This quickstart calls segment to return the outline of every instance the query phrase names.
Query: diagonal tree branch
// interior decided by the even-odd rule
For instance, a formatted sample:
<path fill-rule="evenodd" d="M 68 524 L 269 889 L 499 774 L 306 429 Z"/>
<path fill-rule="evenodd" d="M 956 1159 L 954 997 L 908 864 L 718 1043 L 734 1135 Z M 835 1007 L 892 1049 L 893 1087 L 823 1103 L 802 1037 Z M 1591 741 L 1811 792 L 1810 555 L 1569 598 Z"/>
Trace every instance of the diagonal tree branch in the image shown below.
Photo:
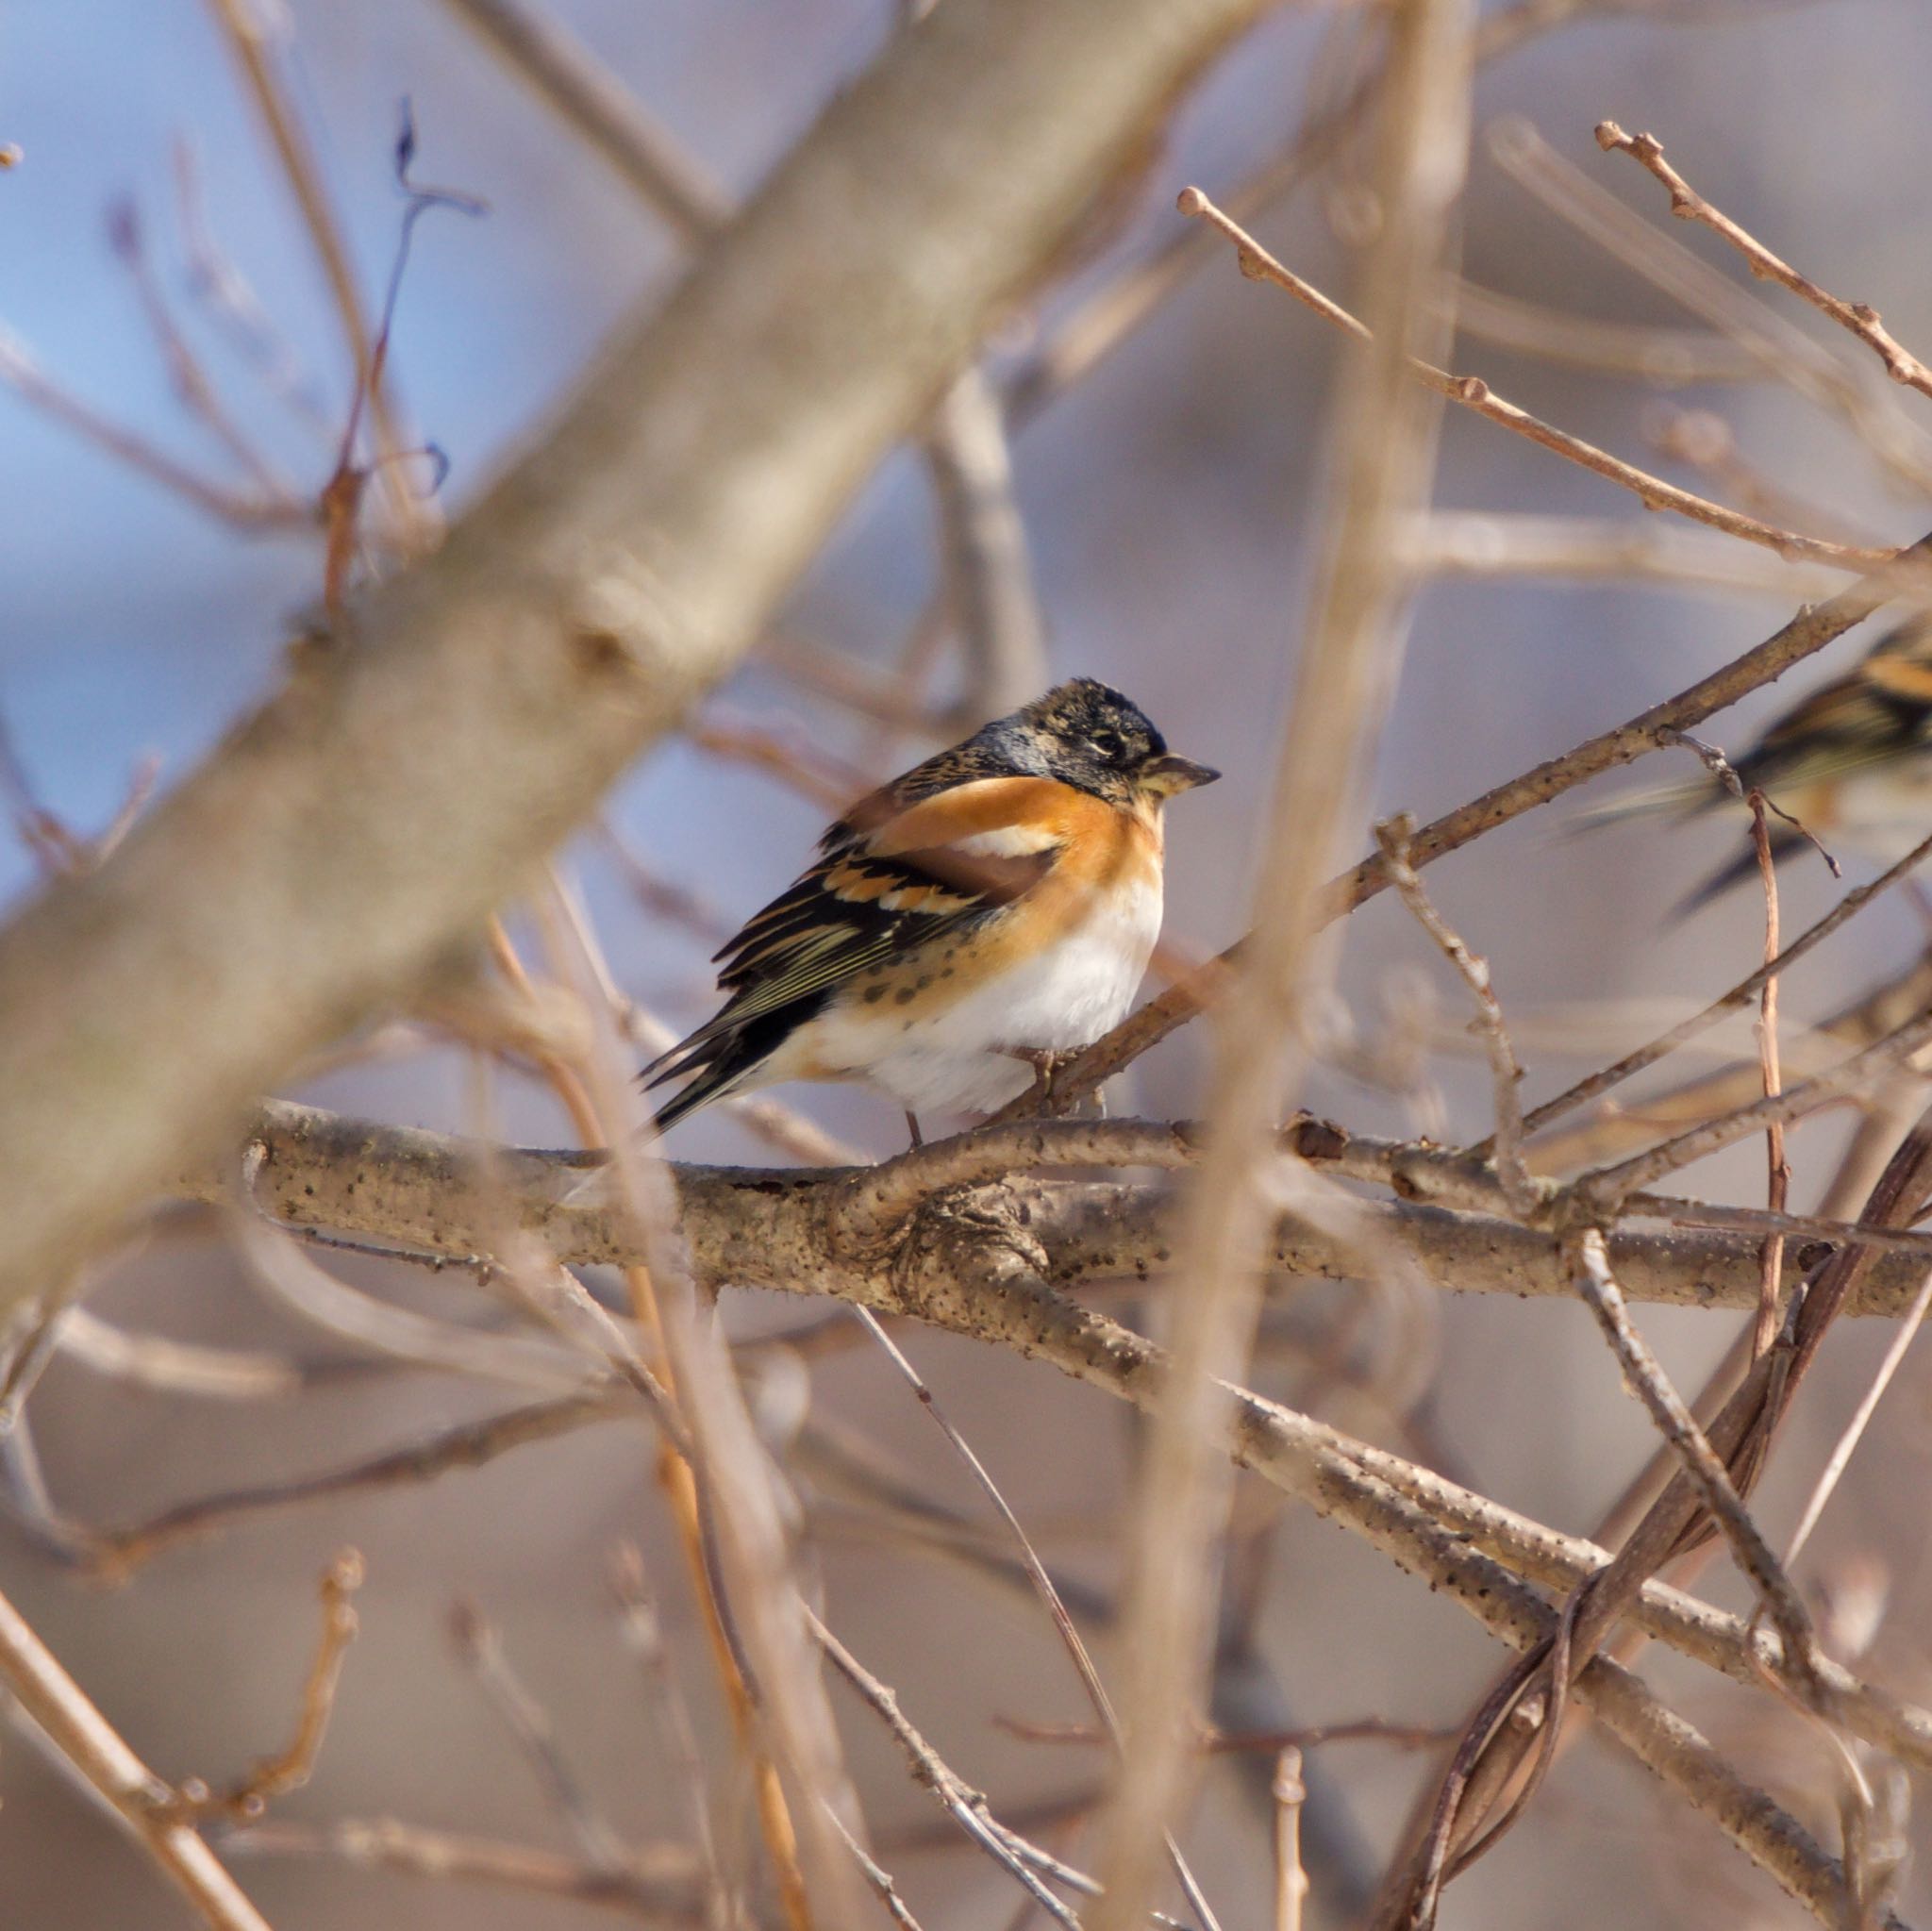
<path fill-rule="evenodd" d="M 1895 563 L 1862 578 L 1825 602 L 1806 606 L 1764 641 L 1684 690 L 1622 724 L 1505 781 L 1420 828 L 1410 840 L 1409 860 L 1418 870 L 1589 780 L 1675 741 L 1675 736 L 1783 674 L 1903 593 L 1923 601 L 1927 588 L 1920 566 L 1932 549 L 1932 535 L 1901 551 Z M 1230 947 L 1194 977 L 1172 985 L 1058 1072 L 1053 1104 L 1064 1110 L 1200 1012 L 1224 982 L 1225 968 L 1241 957 L 1244 940 Z M 1391 881 L 1379 853 L 1330 883 L 1327 917 L 1341 917 L 1387 888 Z"/>
<path fill-rule="evenodd" d="M 136 829 L 108 866 L 45 893 L 0 939 L 0 1305 L 49 1287 L 153 1190 L 186 1146 L 207 1148 L 295 1057 L 424 980 L 705 686 L 730 667 L 887 445 L 907 432 L 973 351 L 990 315 L 1044 272 L 1086 205 L 1132 157 L 1170 101 L 1265 0 L 957 0 L 893 41 L 873 70 L 846 91 L 656 317 L 625 328 L 561 419 L 428 558 L 367 598 L 341 633 L 300 649 L 286 686 Z"/>

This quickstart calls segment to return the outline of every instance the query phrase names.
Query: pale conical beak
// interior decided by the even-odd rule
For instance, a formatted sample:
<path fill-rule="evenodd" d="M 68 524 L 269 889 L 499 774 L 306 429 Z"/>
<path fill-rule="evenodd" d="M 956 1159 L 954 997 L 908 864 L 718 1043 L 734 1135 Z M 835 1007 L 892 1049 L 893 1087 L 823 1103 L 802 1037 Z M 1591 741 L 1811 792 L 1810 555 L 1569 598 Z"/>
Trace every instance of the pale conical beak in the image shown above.
<path fill-rule="evenodd" d="M 1214 782 L 1222 775 L 1218 771 L 1174 754 L 1163 754 L 1142 762 L 1135 775 L 1140 789 L 1160 797 L 1166 797 Z"/>

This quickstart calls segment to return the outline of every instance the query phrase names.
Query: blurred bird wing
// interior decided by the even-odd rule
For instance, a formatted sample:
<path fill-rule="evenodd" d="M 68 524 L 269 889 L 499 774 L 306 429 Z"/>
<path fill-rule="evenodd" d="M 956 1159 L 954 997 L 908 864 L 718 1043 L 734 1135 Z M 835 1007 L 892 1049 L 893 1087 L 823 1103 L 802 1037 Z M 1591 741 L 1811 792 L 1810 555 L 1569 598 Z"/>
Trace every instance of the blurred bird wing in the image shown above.
<path fill-rule="evenodd" d="M 1932 728 L 1932 671 L 1910 661 L 1874 655 L 1851 677 L 1824 685 L 1778 720 L 1738 766 L 1743 781 L 1771 790 L 1811 783 L 1867 767 L 1926 746 Z"/>
<path fill-rule="evenodd" d="M 1887 634 L 1850 674 L 1824 684 L 1776 719 L 1734 765 L 1743 785 L 1774 791 L 1791 790 L 1876 765 L 1899 755 L 1932 747 L 1932 624 L 1909 624 Z M 1690 811 L 1717 802 L 1723 794 L 1714 780 L 1706 775 L 1621 797 L 1579 815 L 1574 824 L 1582 830 L 1631 817 L 1673 810 Z"/>

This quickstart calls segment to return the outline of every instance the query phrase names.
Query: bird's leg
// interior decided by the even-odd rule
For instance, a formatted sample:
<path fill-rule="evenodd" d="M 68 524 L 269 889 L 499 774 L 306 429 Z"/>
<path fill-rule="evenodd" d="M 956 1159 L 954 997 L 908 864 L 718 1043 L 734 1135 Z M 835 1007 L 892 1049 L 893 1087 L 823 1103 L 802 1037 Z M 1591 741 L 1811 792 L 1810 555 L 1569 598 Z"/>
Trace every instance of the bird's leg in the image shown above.
<path fill-rule="evenodd" d="M 1043 1112 L 1051 1099 L 1054 1077 L 1059 1064 L 1074 1057 L 1072 1053 L 1065 1053 L 1053 1050 L 1012 1046 L 999 1049 L 1006 1055 L 1031 1066 L 1034 1070 L 1035 1077 L 1033 1086 L 1024 1097 L 1038 1101 Z"/>
<path fill-rule="evenodd" d="M 915 1113 L 908 1107 L 903 1113 L 909 1135 L 911 1147 L 915 1149 L 922 1147 L 924 1142 L 919 1122 Z"/>

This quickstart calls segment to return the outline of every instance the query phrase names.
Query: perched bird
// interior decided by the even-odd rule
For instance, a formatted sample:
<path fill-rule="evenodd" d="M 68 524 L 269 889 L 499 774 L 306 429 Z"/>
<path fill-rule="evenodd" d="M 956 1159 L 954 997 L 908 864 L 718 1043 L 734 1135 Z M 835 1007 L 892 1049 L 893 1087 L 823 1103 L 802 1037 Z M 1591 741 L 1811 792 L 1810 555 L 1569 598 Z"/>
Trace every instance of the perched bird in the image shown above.
<path fill-rule="evenodd" d="M 819 860 L 720 950 L 722 1010 L 643 1072 L 649 1086 L 691 1076 L 657 1114 L 660 1130 L 718 1097 L 792 1080 L 865 1080 L 900 1102 L 917 1139 L 916 1111 L 926 1108 L 991 1109 L 1027 1090 L 1040 1065 L 1092 1042 L 1124 1016 L 1156 941 L 1162 916 L 1163 804 L 1172 795 L 1215 780 L 1219 773 L 1174 754 L 1141 711 L 1117 691 L 1088 677 L 1071 680 L 864 797 L 824 834 Z"/>
<path fill-rule="evenodd" d="M 1887 865 L 1896 861 L 1932 832 L 1932 618 L 1919 617 L 1886 633 L 1848 674 L 1822 685 L 1776 718 L 1754 744 L 1731 762 L 1745 789 L 1758 790 L 1828 847 L 1846 846 Z M 1619 800 L 1584 816 L 1587 826 L 1650 812 L 1675 811 L 1684 820 L 1721 805 L 1728 795 L 1715 775 L 1707 775 Z M 1690 892 L 1677 909 L 1692 910 L 1748 878 L 1757 871 L 1755 849 L 1747 847 Z M 1801 832 L 1772 820 L 1773 854 L 1780 857 L 1804 841 Z"/>

